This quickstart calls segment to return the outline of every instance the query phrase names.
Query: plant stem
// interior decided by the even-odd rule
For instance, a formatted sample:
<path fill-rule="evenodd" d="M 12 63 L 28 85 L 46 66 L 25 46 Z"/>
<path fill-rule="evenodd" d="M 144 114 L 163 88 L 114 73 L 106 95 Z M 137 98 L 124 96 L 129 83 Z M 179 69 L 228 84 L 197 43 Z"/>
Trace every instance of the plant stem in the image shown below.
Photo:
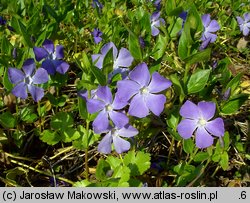
<path fill-rule="evenodd" d="M 39 125 L 40 123 L 39 127 L 39 131 L 42 132 L 42 125 L 41 114 L 41 110 L 40 101 L 37 102 L 38 106 L 38 110 L 39 120 Z"/>
<path fill-rule="evenodd" d="M 196 147 L 195 151 L 190 155 L 190 158 L 187 164 L 190 164 L 193 160 L 194 156 L 195 156 L 199 149 L 199 148 Z"/>
<path fill-rule="evenodd" d="M 88 159 L 88 148 L 89 142 L 88 144 L 89 130 L 89 122 L 87 119 L 86 124 L 86 134 L 87 140 L 86 138 L 87 142 L 87 146 L 85 150 L 85 175 L 87 181 L 88 179 L 89 174 Z"/>
<path fill-rule="evenodd" d="M 119 157 L 124 167 L 124 161 L 122 156 L 121 155 L 120 153 L 119 156 Z"/>
<path fill-rule="evenodd" d="M 171 144 L 168 155 L 167 166 L 169 164 L 171 155 L 173 151 L 174 145 L 174 143 L 175 139 L 173 138 L 172 137 Z"/>

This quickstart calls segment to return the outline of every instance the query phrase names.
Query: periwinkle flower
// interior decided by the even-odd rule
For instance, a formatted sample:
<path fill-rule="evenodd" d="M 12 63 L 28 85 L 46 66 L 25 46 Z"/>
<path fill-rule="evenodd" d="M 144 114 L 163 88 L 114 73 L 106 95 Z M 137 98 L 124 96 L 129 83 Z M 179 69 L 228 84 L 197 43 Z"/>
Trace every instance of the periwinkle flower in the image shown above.
<path fill-rule="evenodd" d="M 208 45 L 210 43 L 212 43 L 216 41 L 217 37 L 217 35 L 213 33 L 217 31 L 221 28 L 216 20 L 211 20 L 210 14 L 205 14 L 201 17 L 202 19 L 203 26 L 204 28 L 204 32 L 202 34 L 202 38 L 201 36 L 202 43 L 200 47 L 200 51 L 201 50 L 205 49 Z"/>
<path fill-rule="evenodd" d="M 216 107 L 215 103 L 211 102 L 207 102 L 203 101 L 198 103 L 198 105 L 197 105 L 192 102 L 187 100 L 183 105 L 180 110 L 180 114 L 184 119 L 178 124 L 177 128 L 178 132 L 184 139 L 188 139 L 189 138 L 195 133 L 196 146 L 199 148 L 206 148 L 212 145 L 213 143 L 214 137 L 212 136 L 220 137 L 224 136 L 224 123 L 222 118 L 216 118 L 212 120 L 210 120 L 214 117 L 215 113 Z"/>
<path fill-rule="evenodd" d="M 240 28 L 240 30 L 243 34 L 244 36 L 248 36 L 250 31 L 250 13 L 244 13 L 243 18 L 242 18 L 239 16 L 236 17 L 238 24 Z"/>
<path fill-rule="evenodd" d="M 99 30 L 101 29 L 95 28 L 94 27 L 94 32 L 93 30 L 92 35 L 94 39 L 95 44 L 97 44 L 102 41 L 102 38 L 101 37 L 103 33 Z"/>
<path fill-rule="evenodd" d="M 130 142 L 127 141 L 120 137 L 122 137 L 131 138 L 138 134 L 138 130 L 132 126 L 128 124 L 126 124 L 126 125 L 118 127 L 113 128 L 108 131 L 101 141 L 98 146 L 98 151 L 102 153 L 106 154 L 110 153 L 112 148 L 111 149 L 112 142 L 114 145 L 115 151 L 119 154 L 129 150 L 130 148 Z"/>
<path fill-rule="evenodd" d="M 44 68 L 50 75 L 54 75 L 57 72 L 61 74 L 65 74 L 68 70 L 69 68 L 69 64 L 62 60 L 64 57 L 63 47 L 62 45 L 58 45 L 55 47 L 53 42 L 50 40 L 46 39 L 43 43 L 42 47 L 34 47 L 33 50 L 37 61 L 42 61 L 40 60 L 45 59 L 42 63 L 42 68 Z"/>
<path fill-rule="evenodd" d="M 11 83 L 15 84 L 15 86 L 12 90 L 12 94 L 23 99 L 26 99 L 28 95 L 27 90 L 31 93 L 33 100 L 37 102 L 37 101 L 41 100 L 44 95 L 44 90 L 36 85 L 46 83 L 49 79 L 47 71 L 42 68 L 38 68 L 35 72 L 35 64 L 34 59 L 27 59 L 24 63 L 22 68 L 23 70 L 22 72 L 20 69 L 14 68 L 9 68 L 8 71 L 8 76 Z"/>
<path fill-rule="evenodd" d="M 118 81 L 117 86 L 117 91 L 116 95 L 121 102 L 130 102 L 128 113 L 133 116 L 141 118 L 145 117 L 149 115 L 150 111 L 156 115 L 159 116 L 163 110 L 166 99 L 165 95 L 159 93 L 166 89 L 170 87 L 172 83 L 168 80 L 161 76 L 158 72 L 154 72 L 151 77 L 146 63 L 141 63 L 134 68 L 129 74 L 128 79 L 120 81 Z"/>
<path fill-rule="evenodd" d="M 0 17 L 0 25 L 2 25 L 2 26 L 6 25 L 6 21 L 7 22 L 1 15 Z"/>
<path fill-rule="evenodd" d="M 113 71 L 114 69 L 113 74 L 120 73 L 122 73 L 128 70 L 127 68 L 131 65 L 134 59 L 130 53 L 126 48 L 121 48 L 118 55 L 118 51 L 116 47 L 113 42 L 109 42 L 103 46 L 101 50 L 101 54 L 96 54 L 92 55 L 92 62 L 96 64 L 94 65 L 100 69 L 104 68 L 103 67 L 103 62 L 106 55 L 109 51 L 111 49 L 113 49 Z"/>
<path fill-rule="evenodd" d="M 164 26 L 165 22 L 163 18 L 160 18 L 160 12 L 158 11 L 156 12 L 155 12 L 151 15 L 150 19 L 151 25 L 151 32 L 152 36 L 157 36 L 159 33 L 160 32 L 158 28 L 161 26 L 162 23 Z"/>
<path fill-rule="evenodd" d="M 154 3 L 153 4 L 157 10 L 160 10 L 161 6 L 161 0 L 152 0 L 150 1 Z"/>
<path fill-rule="evenodd" d="M 108 130 L 110 125 L 110 120 L 113 122 L 115 126 L 120 127 L 126 125 L 129 121 L 128 117 L 123 113 L 119 112 L 126 104 L 121 101 L 115 96 L 114 101 L 113 99 L 111 91 L 109 87 L 105 86 L 99 86 L 95 94 L 98 97 L 94 99 L 87 99 L 87 108 L 88 112 L 92 114 L 93 113 L 99 112 L 93 123 L 93 128 L 95 133 L 100 133 L 104 132 Z"/>
<path fill-rule="evenodd" d="M 100 11 L 103 7 L 103 4 L 98 1 L 100 0 L 93 0 L 91 5 L 92 5 L 93 8 L 98 8 Z"/>

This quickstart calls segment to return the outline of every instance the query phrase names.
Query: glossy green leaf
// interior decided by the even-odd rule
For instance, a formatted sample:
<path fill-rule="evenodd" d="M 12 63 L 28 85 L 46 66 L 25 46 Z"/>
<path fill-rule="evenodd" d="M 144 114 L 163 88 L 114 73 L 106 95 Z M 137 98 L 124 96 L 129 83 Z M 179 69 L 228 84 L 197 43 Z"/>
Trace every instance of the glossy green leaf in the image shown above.
<path fill-rule="evenodd" d="M 50 145 L 54 145 L 61 141 L 61 135 L 60 135 L 55 131 L 48 130 L 44 130 L 41 134 L 40 139 L 44 142 Z"/>
<path fill-rule="evenodd" d="M 0 124 L 5 128 L 14 128 L 16 125 L 16 119 L 11 113 L 7 111 L 8 112 L 5 112 L 1 114 L 0 115 Z"/>
<path fill-rule="evenodd" d="M 195 146 L 194 142 L 192 138 L 188 138 L 190 139 L 184 139 L 183 142 L 183 147 L 184 151 L 188 154 L 192 154 Z"/>
<path fill-rule="evenodd" d="M 238 95 L 237 95 L 233 97 L 224 104 L 223 105 L 221 109 L 221 112 L 224 114 L 231 114 L 236 113 L 248 98 L 249 96 L 246 94 L 240 94 Z"/>
<path fill-rule="evenodd" d="M 196 72 L 192 74 L 188 82 L 187 87 L 188 94 L 196 93 L 200 91 L 204 88 L 208 81 L 210 73 L 210 70 L 197 70 Z"/>
<path fill-rule="evenodd" d="M 53 129 L 58 130 L 64 131 L 64 130 L 73 126 L 73 121 L 74 123 L 73 119 L 69 113 L 63 112 L 59 112 L 51 118 L 51 120 L 50 124 Z"/>
<path fill-rule="evenodd" d="M 129 35 L 128 39 L 129 49 L 130 52 L 133 57 L 138 60 L 142 60 L 142 56 L 141 49 L 139 41 L 139 37 L 135 35 L 135 34 L 131 32 Z"/>
<path fill-rule="evenodd" d="M 211 51 L 211 49 L 207 48 L 209 49 L 206 49 L 202 51 L 196 53 L 184 59 L 184 63 L 185 61 L 186 63 L 191 65 L 199 62 L 206 61 L 210 59 Z"/>

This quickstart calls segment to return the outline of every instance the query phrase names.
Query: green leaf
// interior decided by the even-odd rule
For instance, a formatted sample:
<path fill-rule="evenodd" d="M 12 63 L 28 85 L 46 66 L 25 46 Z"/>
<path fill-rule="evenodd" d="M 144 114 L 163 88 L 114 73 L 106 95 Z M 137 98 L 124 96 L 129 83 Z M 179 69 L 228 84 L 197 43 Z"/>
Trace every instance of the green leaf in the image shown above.
<path fill-rule="evenodd" d="M 199 152 L 195 155 L 194 160 L 196 162 L 201 162 L 206 160 L 210 157 L 209 156 L 208 152 Z"/>
<path fill-rule="evenodd" d="M 112 177 L 113 178 L 120 178 L 119 183 L 118 181 L 118 186 L 123 187 L 127 187 L 128 185 L 127 181 L 128 182 L 130 178 L 131 173 L 130 175 L 130 168 L 126 166 L 121 165 L 119 166 L 115 169 L 113 174 Z"/>
<path fill-rule="evenodd" d="M 82 98 L 78 97 L 78 101 L 79 113 L 82 119 L 83 119 L 87 120 L 88 118 L 88 113 L 86 103 Z"/>
<path fill-rule="evenodd" d="M 165 9 L 166 7 L 166 12 L 169 17 L 171 13 L 176 7 L 176 1 L 174 0 L 169 0 L 166 2 L 166 6 Z"/>
<path fill-rule="evenodd" d="M 180 80 L 176 74 L 172 74 L 171 76 L 170 74 L 170 79 L 173 85 L 175 90 L 176 90 L 177 95 L 179 95 L 179 98 L 181 104 L 184 99 L 185 95 L 183 88 L 183 87 Z"/>
<path fill-rule="evenodd" d="M 155 60 L 157 60 L 163 56 L 165 52 L 166 48 L 168 44 L 168 38 L 167 36 L 159 35 L 159 37 L 157 39 L 156 44 L 153 50 L 153 54 L 154 52 L 153 56 Z"/>
<path fill-rule="evenodd" d="M 202 90 L 205 86 L 206 85 L 209 78 L 210 72 L 210 70 L 197 70 L 196 72 L 192 74 L 188 82 L 187 86 L 188 94 L 195 93 L 196 93 Z"/>
<path fill-rule="evenodd" d="M 110 170 L 110 165 L 109 167 L 108 161 L 107 163 L 104 159 L 100 159 L 98 162 L 98 164 L 96 170 L 96 174 L 95 172 L 96 178 L 101 181 L 108 179 L 107 178 L 107 176 L 106 175 L 109 170 Z"/>
<path fill-rule="evenodd" d="M 194 143 L 193 139 L 189 138 L 190 139 L 184 139 L 183 142 L 183 147 L 184 151 L 188 154 L 191 154 L 193 152 L 195 144 Z"/>
<path fill-rule="evenodd" d="M 209 60 L 210 58 L 211 53 L 211 49 L 207 48 L 209 49 L 206 49 L 197 53 L 194 54 L 184 59 L 184 63 L 185 62 L 190 65 L 200 62 Z"/>
<path fill-rule="evenodd" d="M 228 154 L 225 150 L 221 156 L 220 162 L 219 163 L 223 170 L 227 170 L 229 166 L 229 159 Z"/>
<path fill-rule="evenodd" d="M 87 134 L 86 127 L 85 129 L 82 125 L 78 126 L 78 131 L 80 134 L 80 135 L 79 139 L 78 139 L 74 141 L 73 142 L 73 146 L 78 149 L 83 150 L 95 143 L 95 142 L 99 140 L 100 136 L 99 134 L 95 134 L 92 130 L 89 130 L 88 135 Z"/>
<path fill-rule="evenodd" d="M 3 84 L 5 88 L 9 91 L 13 88 L 13 86 L 8 77 L 8 68 L 5 68 L 3 79 Z"/>
<path fill-rule="evenodd" d="M 193 43 L 193 41 L 190 34 L 190 30 L 186 28 L 187 29 L 183 29 L 180 39 L 179 38 L 178 53 L 179 57 L 183 60 L 184 59 L 190 55 L 191 47 Z"/>
<path fill-rule="evenodd" d="M 44 130 L 41 135 L 40 138 L 42 141 L 50 145 L 54 145 L 61 141 L 61 136 L 55 131 L 48 130 Z"/>
<path fill-rule="evenodd" d="M 168 119 L 167 120 L 167 125 L 171 128 L 175 130 L 176 130 L 177 126 L 179 122 L 180 117 L 179 114 L 179 110 L 178 108 L 174 108 L 174 111 L 171 112 Z"/>
<path fill-rule="evenodd" d="M 50 124 L 53 129 L 64 131 L 66 129 L 72 127 L 74 122 L 72 117 L 71 117 L 69 113 L 63 112 L 58 112 L 57 114 L 52 117 Z"/>
<path fill-rule="evenodd" d="M 222 106 L 221 111 L 224 114 L 228 114 L 226 115 L 236 113 L 245 101 L 249 99 L 247 98 L 250 97 L 246 94 L 240 94 L 238 95 L 237 95 L 233 97 Z"/>
<path fill-rule="evenodd" d="M 124 164 L 130 168 L 131 172 L 131 176 L 137 175 L 141 175 L 145 172 L 150 168 L 150 155 L 149 153 L 145 153 L 140 151 L 136 154 L 134 151 L 130 151 L 125 155 L 124 160 Z"/>
<path fill-rule="evenodd" d="M 91 183 L 91 182 L 85 179 L 85 180 L 78 181 L 74 183 L 73 187 L 86 187 L 90 185 Z"/>
<path fill-rule="evenodd" d="M 134 34 L 135 33 L 130 32 L 129 35 L 128 39 L 129 49 L 130 52 L 133 57 L 138 60 L 142 60 L 142 56 L 141 49 L 139 41 L 139 37 Z"/>
<path fill-rule="evenodd" d="M 12 25 L 13 27 L 16 31 L 17 32 L 21 35 L 23 36 L 24 41 L 28 47 L 29 46 L 31 49 L 33 46 L 33 45 L 31 41 L 31 36 L 27 33 L 27 29 L 23 23 L 18 19 L 16 17 L 12 17 Z"/>
<path fill-rule="evenodd" d="M 14 116 L 9 112 L 7 112 L 9 111 L 5 112 L 1 114 L 0 115 L 0 124 L 5 128 L 14 128 L 16 125 L 16 120 Z"/>
<path fill-rule="evenodd" d="M 106 81 L 108 78 L 108 74 L 112 72 L 113 70 L 113 48 L 111 47 L 112 48 L 108 51 L 103 60 L 103 66 L 102 71 L 105 76 L 106 76 Z"/>
<path fill-rule="evenodd" d="M 54 9 L 52 9 L 49 5 L 45 4 L 44 7 L 48 14 L 50 14 L 57 22 L 58 18 L 58 17 Z"/>
<path fill-rule="evenodd" d="M 118 158 L 113 156 L 108 156 L 106 160 L 109 164 L 111 167 L 111 169 L 114 169 L 122 164 L 121 161 L 122 160 Z"/>
<path fill-rule="evenodd" d="M 62 140 L 64 142 L 72 142 L 72 141 L 77 139 L 81 136 L 80 133 L 80 132 L 73 128 L 66 128 L 65 130 L 60 133 L 63 135 Z"/>
<path fill-rule="evenodd" d="M 90 69 L 93 74 L 101 86 L 105 86 L 107 83 L 106 77 L 99 68 L 98 68 L 94 66 L 90 66 Z"/>
<path fill-rule="evenodd" d="M 238 86 L 240 82 L 241 78 L 243 74 L 244 73 L 238 73 L 227 85 L 225 89 L 226 90 L 229 88 L 231 88 L 231 94 L 232 96 L 234 92 Z"/>

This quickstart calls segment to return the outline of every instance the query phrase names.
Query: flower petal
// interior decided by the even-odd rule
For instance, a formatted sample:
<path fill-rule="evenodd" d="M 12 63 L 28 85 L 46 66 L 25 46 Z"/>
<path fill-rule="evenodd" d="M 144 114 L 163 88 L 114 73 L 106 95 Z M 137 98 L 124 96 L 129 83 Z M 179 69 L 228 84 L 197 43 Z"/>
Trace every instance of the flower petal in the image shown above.
<path fill-rule="evenodd" d="M 204 34 L 205 38 L 205 40 L 209 40 L 209 43 L 212 43 L 216 41 L 217 37 L 217 35 L 209 32 L 205 32 Z"/>
<path fill-rule="evenodd" d="M 204 40 L 199 48 L 199 50 L 204 50 L 209 44 L 211 40 L 210 38 L 208 39 L 204 38 Z"/>
<path fill-rule="evenodd" d="M 102 110 L 97 116 L 93 122 L 93 128 L 94 132 L 98 134 L 103 133 L 108 131 L 110 126 L 109 125 L 108 113 L 104 110 Z"/>
<path fill-rule="evenodd" d="M 47 52 L 51 54 L 52 53 L 54 53 L 54 45 L 53 41 L 52 41 L 48 39 L 47 39 L 43 42 L 43 46 L 47 51 Z"/>
<path fill-rule="evenodd" d="M 130 105 L 128 113 L 133 116 L 135 116 L 141 118 L 145 117 L 149 114 L 149 110 L 143 97 L 141 94 L 136 94 L 132 99 Z"/>
<path fill-rule="evenodd" d="M 114 147 L 117 153 L 120 154 L 124 152 L 129 150 L 130 148 L 130 143 L 127 141 L 123 139 L 118 136 L 113 136 L 113 139 Z"/>
<path fill-rule="evenodd" d="M 110 42 L 106 44 L 102 47 L 101 51 L 102 55 L 104 55 L 105 56 L 112 47 L 113 50 L 113 59 L 116 59 L 118 54 L 118 51 L 114 43 L 112 42 Z"/>
<path fill-rule="evenodd" d="M 48 74 L 53 75 L 55 74 L 56 70 L 54 65 L 52 61 L 53 60 L 47 59 L 43 61 L 41 66 L 46 70 Z"/>
<path fill-rule="evenodd" d="M 44 90 L 42 88 L 32 85 L 28 85 L 28 89 L 31 94 L 32 97 L 35 102 L 37 102 L 43 98 L 44 94 Z"/>
<path fill-rule="evenodd" d="M 34 84 L 41 84 L 46 83 L 49 79 L 49 78 L 48 74 L 46 70 L 42 68 L 38 68 L 36 72 L 32 78 L 33 85 Z"/>
<path fill-rule="evenodd" d="M 38 47 L 34 47 L 33 49 L 35 56 L 36 60 L 39 61 L 40 61 L 45 58 L 48 57 L 48 52 L 43 48 Z"/>
<path fill-rule="evenodd" d="M 92 61 L 93 64 L 100 69 L 102 69 L 104 57 L 104 55 L 98 54 L 93 54 L 95 55 L 91 55 Z"/>
<path fill-rule="evenodd" d="M 105 107 L 105 103 L 102 101 L 95 99 L 88 99 L 86 105 L 87 103 L 87 109 L 90 114 L 97 112 L 104 109 Z"/>
<path fill-rule="evenodd" d="M 114 109 L 119 110 L 126 106 L 128 103 L 128 101 L 126 100 L 122 100 L 117 93 L 116 93 L 115 97 L 113 101 L 112 106 Z"/>
<path fill-rule="evenodd" d="M 150 79 L 150 74 L 146 63 L 143 62 L 138 65 L 130 72 L 129 77 L 130 79 L 135 81 L 141 85 L 142 87 L 147 86 L 148 86 Z"/>
<path fill-rule="evenodd" d="M 16 84 L 24 80 L 25 78 L 25 77 L 24 73 L 20 70 L 16 68 L 8 68 L 8 77 L 11 82 L 11 83 Z"/>
<path fill-rule="evenodd" d="M 216 20 L 212 20 L 209 25 L 206 29 L 208 32 L 215 32 L 219 30 L 220 28 L 220 26 Z"/>
<path fill-rule="evenodd" d="M 197 127 L 197 122 L 194 120 L 188 119 L 184 119 L 178 124 L 177 129 L 177 130 L 181 137 L 184 137 L 182 138 L 186 139 L 190 138 L 193 134 L 195 130 Z"/>
<path fill-rule="evenodd" d="M 241 17 L 237 16 L 236 18 L 239 25 L 241 25 L 245 22 L 244 21 Z"/>
<path fill-rule="evenodd" d="M 98 151 L 102 153 L 107 154 L 111 153 L 111 151 L 112 137 L 111 132 L 110 132 L 106 134 L 100 142 L 98 146 Z"/>
<path fill-rule="evenodd" d="M 215 136 L 219 137 L 224 136 L 225 129 L 224 127 L 224 123 L 222 118 L 217 118 L 213 120 L 206 123 L 205 128 L 208 132 Z"/>
<path fill-rule="evenodd" d="M 202 21 L 204 27 L 208 27 L 209 24 L 211 20 L 210 18 L 210 14 L 205 14 L 201 17 Z"/>
<path fill-rule="evenodd" d="M 155 20 L 159 19 L 160 15 L 160 12 L 156 11 L 158 12 L 155 12 L 151 15 L 150 20 L 153 21 L 157 21 Z"/>
<path fill-rule="evenodd" d="M 192 102 L 188 100 L 182 105 L 182 106 L 180 110 L 180 115 L 185 118 L 189 118 L 194 119 L 196 120 L 200 118 L 199 110 L 198 109 L 197 105 L 196 105 Z"/>
<path fill-rule="evenodd" d="M 56 48 L 56 58 L 59 59 L 63 59 L 64 57 L 64 49 L 62 45 L 57 45 Z"/>
<path fill-rule="evenodd" d="M 152 75 L 152 78 L 150 83 L 148 87 L 150 93 L 157 93 L 162 91 L 168 88 L 172 85 L 172 82 L 161 76 L 158 72 L 154 72 Z"/>
<path fill-rule="evenodd" d="M 94 41 L 96 45 L 97 44 L 102 41 L 102 38 L 100 37 L 94 37 Z"/>
<path fill-rule="evenodd" d="M 127 123 L 128 125 L 129 120 L 127 116 L 123 113 L 114 111 L 110 111 L 112 112 L 109 112 L 110 119 L 112 120 L 116 127 L 121 128 L 125 126 Z"/>
<path fill-rule="evenodd" d="M 26 75 L 27 76 L 31 76 L 35 70 L 35 66 L 36 67 L 34 59 L 31 58 L 24 61 L 26 62 L 23 63 L 23 67 L 22 68 L 24 71 Z"/>
<path fill-rule="evenodd" d="M 119 67 L 127 67 L 131 66 L 132 63 L 134 59 L 130 53 L 126 48 L 121 48 L 119 52 L 119 54 L 116 60 L 115 61 L 114 65 L 114 69 L 117 69 Z"/>
<path fill-rule="evenodd" d="M 127 138 L 132 137 L 133 137 L 138 134 L 138 130 L 132 126 L 128 124 L 122 128 L 118 130 L 118 134 L 123 137 L 129 137 Z"/>
<path fill-rule="evenodd" d="M 107 86 L 99 86 L 97 90 L 96 95 L 107 104 L 111 104 L 113 99 L 112 96 L 112 94 L 110 88 Z"/>
<path fill-rule="evenodd" d="M 250 21 L 250 13 L 244 13 L 244 15 L 243 16 L 246 22 Z"/>
<path fill-rule="evenodd" d="M 124 103 L 130 101 L 128 100 L 136 94 L 139 93 L 140 89 L 140 85 L 137 83 L 131 80 L 122 80 L 117 82 L 117 91 L 116 96 L 119 101 Z"/>
<path fill-rule="evenodd" d="M 151 26 L 151 32 L 152 36 L 157 36 L 159 33 L 160 32 L 158 28 L 154 26 Z"/>
<path fill-rule="evenodd" d="M 54 60 L 51 62 L 53 62 L 55 69 L 56 67 L 56 72 L 61 73 L 59 74 L 64 74 L 68 71 L 69 67 L 69 64 L 64 61 L 60 60 Z"/>
<path fill-rule="evenodd" d="M 196 132 L 196 146 L 199 148 L 206 148 L 212 145 L 213 143 L 213 137 L 206 131 L 204 127 L 199 127 Z"/>
<path fill-rule="evenodd" d="M 206 102 L 202 101 L 200 102 L 199 102 L 197 106 L 198 106 L 199 111 L 202 117 L 207 121 L 214 117 L 215 112 L 216 108 L 216 104 L 213 102 Z"/>
<path fill-rule="evenodd" d="M 243 34 L 244 36 L 248 36 L 250 29 L 246 26 L 244 24 L 243 29 Z"/>
<path fill-rule="evenodd" d="M 26 84 L 23 82 L 22 82 L 18 84 L 12 89 L 11 93 L 12 91 L 12 94 L 16 96 L 17 97 L 19 97 L 23 99 L 26 99 L 28 95 L 27 94 L 27 84 Z"/>
<path fill-rule="evenodd" d="M 147 107 L 157 116 L 159 116 L 162 112 L 164 108 L 164 105 L 166 101 L 166 97 L 162 94 L 157 95 L 153 94 L 150 94 L 150 93 L 146 96 L 145 100 L 146 100 Z"/>

